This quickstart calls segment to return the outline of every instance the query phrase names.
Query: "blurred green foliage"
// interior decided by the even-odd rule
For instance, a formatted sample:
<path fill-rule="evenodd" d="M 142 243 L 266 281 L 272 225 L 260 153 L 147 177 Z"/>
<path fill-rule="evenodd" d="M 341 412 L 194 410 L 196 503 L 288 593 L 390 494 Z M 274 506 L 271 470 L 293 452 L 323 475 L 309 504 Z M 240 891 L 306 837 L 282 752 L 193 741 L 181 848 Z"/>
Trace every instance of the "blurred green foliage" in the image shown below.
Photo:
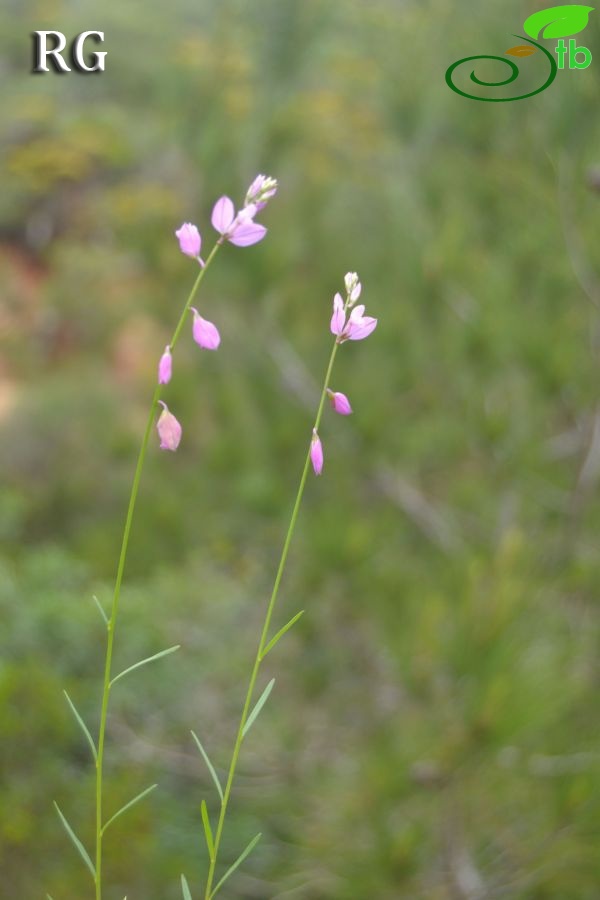
<path fill-rule="evenodd" d="M 584 40 L 597 57 L 588 71 L 561 73 L 550 90 L 520 104 L 473 104 L 449 92 L 442 77 L 449 63 L 471 53 L 500 51 L 536 4 L 493 1 L 476 12 L 468 2 L 285 0 L 173 0 L 169 4 L 7 1 L 0 10 L 2 44 L 0 240 L 1 281 L 0 442 L 0 613 L 3 624 L 0 670 L 0 868 L 3 897 L 90 898 L 89 879 L 51 808 L 56 799 L 85 841 L 91 837 L 93 773 L 88 751 L 61 695 L 65 687 L 95 731 L 105 638 L 92 595 L 108 606 L 128 491 L 157 361 L 195 272 L 172 236 L 182 221 L 196 221 L 210 245 L 209 208 L 222 192 L 240 198 L 258 170 L 280 178 L 281 192 L 261 217 L 270 228 L 266 242 L 246 251 L 227 246 L 204 284 L 199 308 L 223 330 L 219 354 L 203 354 L 184 340 L 166 398 L 184 425 L 184 441 L 175 457 L 152 449 L 144 476 L 122 602 L 117 668 L 178 642 L 181 651 L 126 678 L 115 691 L 109 734 L 109 807 L 114 810 L 155 780 L 160 789 L 115 824 L 106 842 L 111 900 L 175 900 L 182 870 L 198 897 L 206 865 L 198 807 L 212 787 L 188 733 L 194 727 L 221 771 L 231 742 L 329 344 L 330 299 L 348 268 L 360 272 L 368 309 L 381 323 L 367 344 L 343 347 L 333 386 L 349 393 L 356 414 L 324 423 L 325 474 L 310 483 L 282 594 L 281 624 L 301 607 L 308 611 L 270 659 L 265 677 L 277 676 L 275 691 L 246 746 L 224 849 L 231 861 L 258 829 L 264 840 L 222 895 L 231 898 L 299 897 L 308 900 L 526 898 L 530 900 L 593 900 L 600 884 L 598 643 L 600 426 L 600 259 L 597 182 L 599 45 L 594 14 Z M 104 29 L 107 69 L 101 76 L 30 76 L 30 31 Z"/>

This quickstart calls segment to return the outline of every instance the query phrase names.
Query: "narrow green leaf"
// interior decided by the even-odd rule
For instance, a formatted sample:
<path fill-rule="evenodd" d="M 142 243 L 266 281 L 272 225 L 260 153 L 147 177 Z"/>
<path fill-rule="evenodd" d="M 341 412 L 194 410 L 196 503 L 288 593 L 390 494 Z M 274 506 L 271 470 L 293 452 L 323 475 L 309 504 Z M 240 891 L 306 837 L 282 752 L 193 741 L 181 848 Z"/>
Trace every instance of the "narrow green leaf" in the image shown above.
<path fill-rule="evenodd" d="M 97 750 L 93 739 L 88 729 L 65 689 L 63 693 L 71 710 L 86 738 L 91 749 L 94 760 L 97 760 Z"/>
<path fill-rule="evenodd" d="M 93 596 L 93 600 L 95 603 L 104 621 L 107 626 L 109 621 L 107 616 L 103 608 L 98 599 L 94 594 Z"/>
<path fill-rule="evenodd" d="M 226 872 L 211 893 L 211 900 L 216 894 L 226 881 L 248 856 L 252 851 L 261 838 L 262 834 L 260 833 L 255 836 L 233 864 Z"/>
<path fill-rule="evenodd" d="M 208 756 L 195 732 L 191 731 L 192 736 L 203 758 L 216 786 L 221 802 L 223 802 L 223 793 L 219 778 Z"/>
<path fill-rule="evenodd" d="M 269 642 L 262 652 L 260 657 L 261 661 L 265 658 L 268 653 L 291 627 L 296 623 L 303 614 L 304 610 L 300 610 L 286 625 L 283 626 Z"/>
<path fill-rule="evenodd" d="M 181 878 L 181 882 L 182 892 L 184 900 L 192 900 L 192 896 L 186 879 L 182 873 Z"/>
<path fill-rule="evenodd" d="M 106 831 L 109 826 L 120 816 L 157 788 L 158 784 L 153 784 L 136 796 L 115 813 L 102 827 L 102 835 Z"/>
<path fill-rule="evenodd" d="M 201 813 L 209 855 L 212 860 L 214 856 L 214 842 L 207 808 L 205 800 L 202 800 L 201 807 Z"/>
<path fill-rule="evenodd" d="M 112 679 L 110 683 L 111 688 L 119 680 L 131 672 L 149 663 L 171 654 L 181 648 L 180 645 L 175 645 L 152 656 L 144 659 L 136 663 L 124 670 Z"/>
<path fill-rule="evenodd" d="M 92 875 L 92 876 L 95 881 L 96 875 L 94 866 L 85 848 L 74 832 L 55 801 L 54 805 L 64 827 L 72 841 Z"/>
<path fill-rule="evenodd" d="M 245 737 L 267 700 L 271 692 L 275 682 L 274 677 L 268 684 L 264 690 L 249 716 L 243 728 L 242 736 Z"/>
<path fill-rule="evenodd" d="M 47 900 L 53 900 L 53 899 L 48 893 L 46 896 Z"/>

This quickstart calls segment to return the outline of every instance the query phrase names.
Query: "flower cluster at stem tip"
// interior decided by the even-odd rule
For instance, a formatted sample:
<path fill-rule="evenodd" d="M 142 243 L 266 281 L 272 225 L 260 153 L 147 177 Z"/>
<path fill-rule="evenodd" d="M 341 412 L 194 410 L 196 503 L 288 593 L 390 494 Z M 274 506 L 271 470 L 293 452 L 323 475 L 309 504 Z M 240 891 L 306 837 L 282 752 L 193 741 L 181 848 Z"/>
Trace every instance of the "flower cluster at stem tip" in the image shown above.
<path fill-rule="evenodd" d="M 362 285 L 356 272 L 349 272 L 344 277 L 346 296 L 345 301 L 339 292 L 335 294 L 333 302 L 333 312 L 331 320 L 330 329 L 336 338 L 336 345 L 349 340 L 361 340 L 369 336 L 377 326 L 377 319 L 369 316 L 364 316 L 365 308 L 363 304 L 354 307 L 362 292 Z M 352 414 L 352 409 L 349 399 L 344 393 L 332 390 L 326 385 L 326 392 L 332 408 L 336 413 L 346 416 Z M 323 449 L 319 435 L 315 427 L 312 437 L 310 451 L 310 457 L 314 472 L 318 475 L 322 474 L 324 460 Z"/>
<path fill-rule="evenodd" d="M 227 196 L 221 196 L 213 206 L 211 223 L 220 236 L 216 244 L 228 242 L 241 247 L 254 245 L 265 237 L 267 229 L 255 221 L 255 217 L 277 192 L 277 180 L 259 173 L 248 188 L 242 208 L 236 211 L 233 201 Z M 356 272 L 347 272 L 344 278 L 345 300 L 338 291 L 334 296 L 330 329 L 336 340 L 336 346 L 345 342 L 362 340 L 369 336 L 377 326 L 377 319 L 366 315 L 364 304 L 355 305 L 362 292 L 362 285 Z M 222 341 L 217 326 L 203 317 L 195 307 L 189 306 L 189 310 L 193 315 L 193 338 L 202 349 L 216 350 Z M 181 440 L 182 430 L 180 423 L 161 400 L 163 410 L 157 423 L 161 449 L 176 450 Z M 191 223 L 185 223 L 175 232 L 182 253 L 196 259 L 201 267 L 206 266 L 200 255 L 202 240 L 198 227 Z M 348 397 L 340 391 L 333 391 L 327 384 L 324 391 L 334 412 L 347 417 L 353 410 Z M 317 430 L 318 420 L 311 439 L 310 458 L 314 472 L 318 475 L 322 473 L 324 461 L 323 446 Z M 172 375 L 172 348 L 167 346 L 158 364 L 158 383 L 163 386 L 170 382 Z"/>
<path fill-rule="evenodd" d="M 229 197 L 223 196 L 217 200 L 212 210 L 211 223 L 220 236 L 217 243 L 221 244 L 226 241 L 241 247 L 250 246 L 262 240 L 268 231 L 264 226 L 254 221 L 255 217 L 276 193 L 278 185 L 276 179 L 259 173 L 248 188 L 242 208 L 236 212 L 233 202 Z M 181 425 L 163 401 L 159 401 L 163 407 L 157 426 L 161 449 L 175 451 L 179 445 L 182 433 Z M 215 350 L 220 346 L 221 338 L 217 326 L 201 316 L 196 308 L 190 306 L 189 310 L 193 315 L 193 339 L 202 349 Z M 184 223 L 175 233 L 182 253 L 197 260 L 202 268 L 205 264 L 200 255 L 202 240 L 198 227 L 191 223 Z M 158 385 L 167 385 L 172 376 L 172 358 L 171 347 L 167 346 L 158 363 Z"/>

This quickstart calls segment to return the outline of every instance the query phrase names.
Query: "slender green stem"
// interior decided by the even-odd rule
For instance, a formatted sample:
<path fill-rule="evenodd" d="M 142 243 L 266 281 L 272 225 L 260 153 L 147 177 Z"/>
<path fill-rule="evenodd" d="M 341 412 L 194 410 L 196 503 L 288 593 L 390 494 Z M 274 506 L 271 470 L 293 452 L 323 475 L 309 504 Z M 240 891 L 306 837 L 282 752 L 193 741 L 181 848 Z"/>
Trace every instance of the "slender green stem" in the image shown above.
<path fill-rule="evenodd" d="M 214 839 L 213 851 L 210 855 L 210 863 L 205 892 L 205 900 L 211 900 L 213 883 L 228 805 L 244 735 L 244 729 L 250 710 L 253 695 L 265 647 L 267 643 L 269 631 L 282 577 L 285 567 L 311 463 L 311 444 L 309 444 L 300 480 L 272 591 L 267 608 L 264 622 L 252 670 L 236 738 L 220 809 L 219 817 Z M 313 428 L 317 431 L 321 421 L 327 390 L 339 344 L 336 339 L 331 353 L 323 385 Z"/>
<path fill-rule="evenodd" d="M 154 391 L 133 479 L 119 557 L 110 617 L 107 624 L 107 641 L 101 709 L 98 738 L 98 747 L 96 765 L 96 833 L 95 856 L 95 900 L 102 900 L 102 851 L 103 829 L 103 769 L 105 740 L 111 680 L 112 658 L 121 587 L 126 561 L 131 529 L 141 477 L 156 413 L 156 408 L 162 394 L 162 388 L 159 384 Z M 192 303 L 205 274 L 221 243 L 217 242 L 208 257 L 205 264 L 200 270 L 182 312 L 169 345 L 172 351 L 178 339 L 187 317 Z"/>

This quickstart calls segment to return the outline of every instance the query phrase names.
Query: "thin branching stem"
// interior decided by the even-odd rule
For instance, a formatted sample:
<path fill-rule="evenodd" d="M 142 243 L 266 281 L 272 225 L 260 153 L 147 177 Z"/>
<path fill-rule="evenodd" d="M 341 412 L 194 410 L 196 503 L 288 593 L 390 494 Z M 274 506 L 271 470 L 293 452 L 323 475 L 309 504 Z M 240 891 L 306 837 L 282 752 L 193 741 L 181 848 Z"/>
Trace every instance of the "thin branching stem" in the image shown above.
<path fill-rule="evenodd" d="M 117 617 L 122 583 L 129 543 L 130 535 L 140 482 L 150 438 L 155 419 L 157 406 L 162 394 L 162 386 L 158 385 L 155 389 L 150 406 L 148 417 L 136 465 L 128 506 L 121 546 L 110 615 L 107 624 L 107 641 L 101 709 L 98 738 L 96 769 L 96 831 L 95 854 L 95 900 L 102 900 L 103 802 L 103 769 L 105 740 L 111 682 L 112 661 Z M 197 277 L 179 319 L 170 342 L 171 351 L 174 349 L 199 287 L 221 243 L 219 240 L 211 251 Z"/>

